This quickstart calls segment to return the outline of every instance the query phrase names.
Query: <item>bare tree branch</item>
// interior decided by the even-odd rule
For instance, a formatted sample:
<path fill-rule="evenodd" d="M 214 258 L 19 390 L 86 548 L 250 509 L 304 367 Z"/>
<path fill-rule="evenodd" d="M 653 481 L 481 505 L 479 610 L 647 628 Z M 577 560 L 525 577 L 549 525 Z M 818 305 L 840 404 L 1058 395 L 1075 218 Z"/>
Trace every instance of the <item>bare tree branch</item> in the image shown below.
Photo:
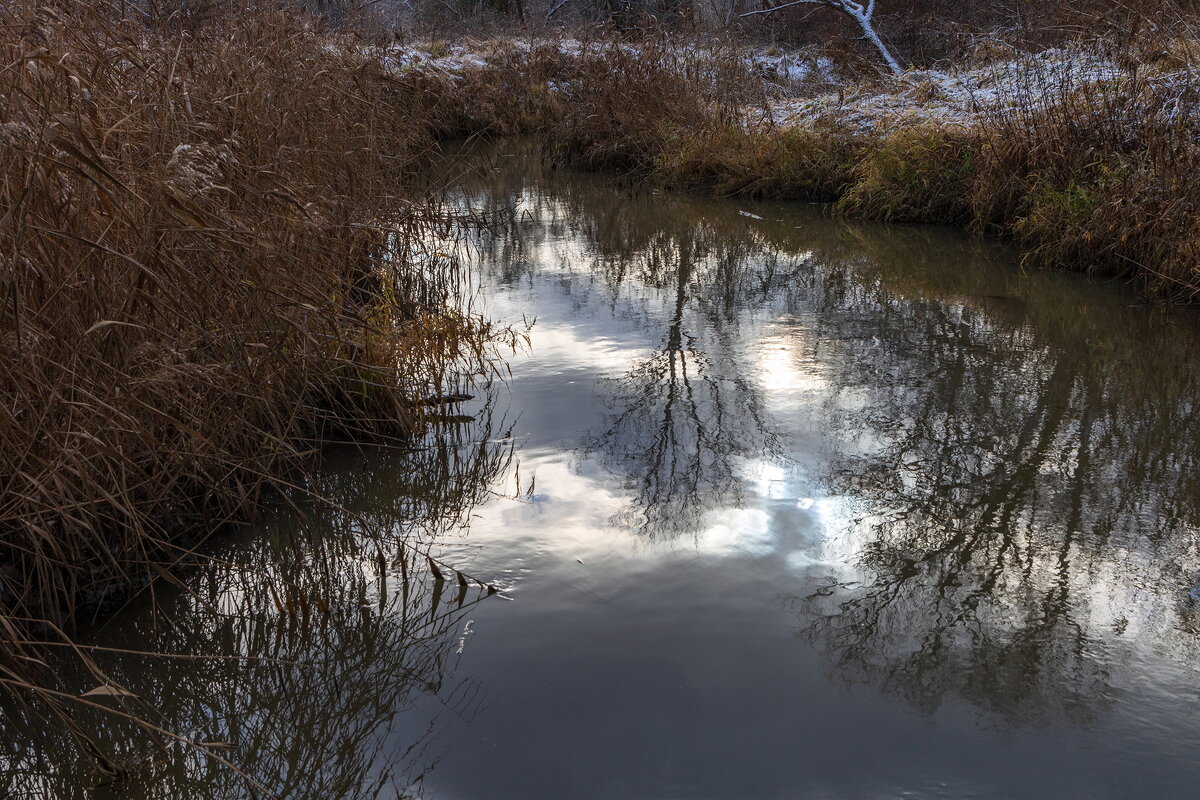
<path fill-rule="evenodd" d="M 875 30 L 871 21 L 876 7 L 876 0 L 869 0 L 865 6 L 853 0 L 791 0 L 780 5 L 743 13 L 738 17 L 745 17 L 771 13 L 799 5 L 822 5 L 836 10 L 852 18 L 858 25 L 864 36 L 877 50 L 893 74 L 901 74 L 903 70 Z"/>

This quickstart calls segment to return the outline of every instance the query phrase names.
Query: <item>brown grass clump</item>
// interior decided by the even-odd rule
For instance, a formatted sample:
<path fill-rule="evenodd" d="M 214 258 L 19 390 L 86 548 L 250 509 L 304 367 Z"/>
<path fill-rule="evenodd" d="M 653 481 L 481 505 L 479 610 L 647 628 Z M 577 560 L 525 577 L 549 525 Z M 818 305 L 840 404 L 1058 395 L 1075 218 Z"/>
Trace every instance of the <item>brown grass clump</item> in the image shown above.
<path fill-rule="evenodd" d="M 487 131 L 503 135 L 527 134 L 545 130 L 559 117 L 562 107 L 556 87 L 575 71 L 576 58 L 562 52 L 557 41 L 545 41 L 526 49 L 504 42 L 492 43 L 486 50 L 488 67 L 466 73 L 462 85 L 444 94 L 449 116 L 457 119 L 457 131 L 463 133 Z"/>
<path fill-rule="evenodd" d="M 760 85 L 735 46 L 712 40 L 695 47 L 668 39 L 666 33 L 652 30 L 630 40 L 608 38 L 543 42 L 530 48 L 515 45 L 491 49 L 487 67 L 467 73 L 461 89 L 452 91 L 448 104 L 463 117 L 461 130 L 489 130 L 504 134 L 535 134 L 543 138 L 556 157 L 584 167 L 648 173 L 663 155 L 671 153 L 682 139 L 712 134 L 730 126 L 741 117 L 740 106 L 759 99 L 753 87 Z"/>
<path fill-rule="evenodd" d="M 939 126 L 915 126 L 900 129 L 883 137 L 867 148 L 862 160 L 853 168 L 853 177 L 838 204 L 839 210 L 847 214 L 889 221 L 961 223 L 970 220 L 971 211 L 968 200 L 975 171 L 975 146 L 972 135 L 959 129 Z"/>
<path fill-rule="evenodd" d="M 663 154 L 675 148 L 679 139 L 709 135 L 737 122 L 741 105 L 753 99 L 748 69 L 734 48 L 709 47 L 702 51 L 668 46 L 668 42 L 651 40 L 632 48 L 613 42 L 579 62 L 575 71 L 560 89 L 562 113 L 549 132 L 557 148 L 582 166 L 638 171 L 649 171 Z"/>
<path fill-rule="evenodd" d="M 839 198 L 853 179 L 853 171 L 867 145 L 867 141 L 834 127 L 757 129 L 739 125 L 725 127 L 709 135 L 680 137 L 676 148 L 661 155 L 656 165 L 656 175 L 668 185 L 681 188 L 712 189 L 723 195 L 747 195 L 757 197 L 800 200 L 812 202 L 832 202 Z"/>
<path fill-rule="evenodd" d="M 1032 86 L 1024 98 L 985 117 L 980 126 L 979 166 L 971 200 L 977 220 L 987 228 L 1014 235 L 1027 251 L 1027 258 L 1041 264 L 1089 269 L 1134 277 L 1151 292 L 1167 299 L 1193 299 L 1200 294 L 1196 232 L 1200 219 L 1200 188 L 1186 178 L 1200 165 L 1200 90 L 1182 74 L 1159 76 L 1133 63 L 1111 80 L 1085 82 L 1066 76 Z"/>
<path fill-rule="evenodd" d="M 39 661 L 13 642 L 49 632 L 33 620 L 61 623 L 79 606 L 158 575 L 187 557 L 199 533 L 252 512 L 264 490 L 279 485 L 322 436 L 403 434 L 421 421 L 413 398 L 439 384 L 455 369 L 480 363 L 483 324 L 451 309 L 455 267 L 444 259 L 414 257 L 428 213 L 398 198 L 426 166 L 432 144 L 426 87 L 391 73 L 296 12 L 243 10 L 184 26 L 176 15 L 160 26 L 121 16 L 105 2 L 46 4 L 30 0 L 5 5 L 0 18 L 0 310 L 0 684 L 25 688 L 38 683 Z"/>

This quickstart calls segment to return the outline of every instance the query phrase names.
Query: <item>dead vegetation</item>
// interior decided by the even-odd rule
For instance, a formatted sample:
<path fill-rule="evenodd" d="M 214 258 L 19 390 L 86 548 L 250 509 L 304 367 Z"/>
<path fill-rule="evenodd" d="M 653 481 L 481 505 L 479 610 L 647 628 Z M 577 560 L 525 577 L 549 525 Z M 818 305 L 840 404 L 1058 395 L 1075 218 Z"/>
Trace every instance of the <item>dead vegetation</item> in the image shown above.
<path fill-rule="evenodd" d="M 40 697 L 70 727 L 73 701 L 50 690 L 50 668 L 31 640 L 62 640 L 76 610 L 164 575 L 192 557 L 199 540 L 226 522 L 252 516 L 267 491 L 286 486 L 320 441 L 336 436 L 405 436 L 422 424 L 417 399 L 484 365 L 488 328 L 457 301 L 457 265 L 422 245 L 438 214 L 422 194 L 439 124 L 425 82 L 390 72 L 306 16 L 271 8 L 203 16 L 145 15 L 136 4 L 27 2 L 8 3 L 0 13 L 0 498 L 0 685 Z"/>
<path fill-rule="evenodd" d="M 761 79 L 733 45 L 701 48 L 657 39 L 642 42 L 544 43 L 529 51 L 518 46 L 465 73 L 452 102 L 475 111 L 468 128 L 539 135 L 559 160 L 641 174 L 667 186 L 786 199 L 834 202 L 839 213 L 888 221 L 956 224 L 1017 240 L 1030 263 L 1127 277 L 1161 301 L 1191 301 L 1200 296 L 1196 234 L 1200 221 L 1200 195 L 1188 176 L 1200 155 L 1200 80 L 1191 56 L 1200 49 L 1183 34 L 1155 49 L 1099 40 L 1056 51 L 1049 58 L 1027 58 L 974 65 L 967 73 L 923 71 L 863 88 L 852 85 L 800 105 L 801 112 L 778 121 L 778 88 Z"/>

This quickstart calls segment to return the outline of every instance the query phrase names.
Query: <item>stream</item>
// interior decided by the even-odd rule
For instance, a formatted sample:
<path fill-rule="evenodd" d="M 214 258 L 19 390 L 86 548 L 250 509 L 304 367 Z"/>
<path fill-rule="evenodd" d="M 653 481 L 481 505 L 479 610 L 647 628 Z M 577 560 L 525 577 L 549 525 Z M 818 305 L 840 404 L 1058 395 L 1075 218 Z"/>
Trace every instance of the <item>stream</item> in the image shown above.
<path fill-rule="evenodd" d="M 16 715 L 0 728 L 0 795 L 36 798 L 397 798 L 1124 798 L 1192 796 L 1200 782 L 1200 604 L 1190 591 L 1200 582 L 1200 371 L 1200 320 L 1192 310 L 1149 307 L 1121 282 L 1023 269 L 1011 248 L 946 229 L 849 223 L 819 206 L 691 197 L 557 168 L 504 140 L 457 156 L 469 178 L 451 200 L 483 222 L 453 244 L 470 267 L 474 311 L 528 334 L 503 371 L 411 449 L 333 447 L 310 483 L 336 505 L 301 499 L 223 542 L 215 559 L 186 575 L 186 589 L 162 584 L 87 631 L 98 646 L 171 653 L 173 658 L 95 651 L 96 662 L 155 711 L 158 724 L 208 745 L 157 749 L 119 720 L 87 717 L 131 774 L 111 781 L 74 757 L 66 737 L 43 736 L 35 749 Z M 435 582 L 422 552 L 445 566 Z"/>

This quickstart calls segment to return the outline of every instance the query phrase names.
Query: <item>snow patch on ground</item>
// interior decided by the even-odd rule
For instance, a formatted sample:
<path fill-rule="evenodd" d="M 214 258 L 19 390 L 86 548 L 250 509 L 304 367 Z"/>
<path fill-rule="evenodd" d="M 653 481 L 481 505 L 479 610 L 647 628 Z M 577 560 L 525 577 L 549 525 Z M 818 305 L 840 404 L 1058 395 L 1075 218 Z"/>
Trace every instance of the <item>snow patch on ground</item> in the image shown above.
<path fill-rule="evenodd" d="M 746 55 L 748 63 L 754 68 L 754 72 L 765 80 L 786 87 L 797 88 L 803 84 L 811 82 L 819 82 L 823 84 L 833 84 L 838 83 L 833 61 L 826 57 L 819 57 L 806 52 L 782 53 L 774 53 L 750 51 Z"/>
<path fill-rule="evenodd" d="M 635 44 L 599 41 L 587 42 L 572 38 L 552 39 L 511 38 L 495 41 L 468 41 L 456 44 L 420 42 L 365 50 L 364 55 L 378 59 L 388 67 L 397 70 L 420 70 L 460 79 L 468 70 L 486 68 L 497 52 L 530 52 L 536 49 L 554 49 L 565 58 L 600 55 L 617 46 L 630 54 L 637 54 L 639 46 Z M 770 84 L 793 89 L 806 82 L 834 83 L 836 79 L 832 60 L 803 51 L 783 52 L 747 49 L 743 56 L 754 74 Z M 690 44 L 679 44 L 672 50 L 674 55 L 693 59 L 713 55 L 714 51 Z"/>
<path fill-rule="evenodd" d="M 443 47 L 395 46 L 382 50 L 373 50 L 368 54 L 379 59 L 385 67 L 399 72 L 409 70 L 436 74 L 456 79 L 461 79 L 468 70 L 485 68 L 490 64 L 483 53 L 467 45 L 458 44 Z"/>
<path fill-rule="evenodd" d="M 768 106 L 762 122 L 787 127 L 804 127 L 831 120 L 855 133 L 880 132 L 916 124 L 971 126 L 987 111 L 1010 107 L 1031 108 L 1082 85 L 1119 78 L 1124 74 L 1117 66 L 1093 56 L 1064 50 L 1051 51 L 961 71 L 913 70 L 870 90 L 847 87 L 815 97 L 777 99 Z"/>
<path fill-rule="evenodd" d="M 847 132 L 861 134 L 879 133 L 914 125 L 973 127 L 986 113 L 1007 108 L 1035 109 L 1081 86 L 1124 78 L 1128 73 L 1096 54 L 1067 49 L 1055 49 L 968 69 L 946 70 L 911 70 L 900 76 L 867 83 L 842 80 L 832 61 L 809 51 L 783 52 L 748 48 L 741 54 L 771 99 L 763 106 L 745 109 L 748 126 L 806 127 L 832 123 Z M 380 60 L 387 68 L 399 71 L 413 70 L 458 79 L 497 62 L 503 54 L 512 55 L 550 48 L 566 59 L 600 55 L 617 46 L 635 54 L 639 44 L 570 39 L 513 38 L 487 41 L 415 43 L 368 50 L 362 55 Z M 683 42 L 673 50 L 682 68 L 721 51 Z M 552 92 L 559 88 L 553 80 L 549 85 Z"/>

